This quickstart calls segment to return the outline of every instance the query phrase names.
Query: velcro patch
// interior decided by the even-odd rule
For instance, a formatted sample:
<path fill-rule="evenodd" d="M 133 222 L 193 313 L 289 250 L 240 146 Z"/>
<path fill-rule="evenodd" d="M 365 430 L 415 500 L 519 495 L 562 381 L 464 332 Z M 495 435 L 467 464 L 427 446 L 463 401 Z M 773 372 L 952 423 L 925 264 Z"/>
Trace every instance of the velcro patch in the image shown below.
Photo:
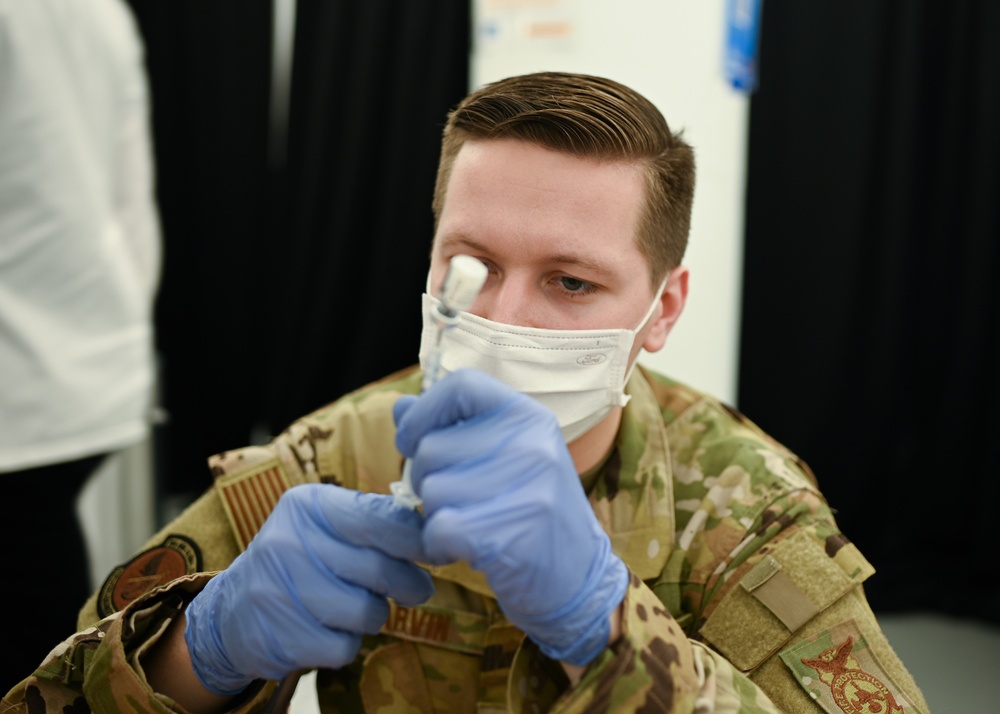
<path fill-rule="evenodd" d="M 787 627 L 790 632 L 794 632 L 816 615 L 819 610 L 813 602 L 795 584 L 782 570 L 782 565 L 770 555 L 766 556 L 746 574 L 739 584 L 760 602 Z"/>
<path fill-rule="evenodd" d="M 812 699 L 828 714 L 924 714 L 902 692 L 885 671 L 854 620 L 850 619 L 781 651 L 780 657 Z"/>
<path fill-rule="evenodd" d="M 289 488 L 289 481 L 279 462 L 271 462 L 253 471 L 218 477 L 215 483 L 216 489 L 220 496 L 231 525 L 234 534 L 242 549 L 246 548 L 275 506 L 281 494 Z"/>
<path fill-rule="evenodd" d="M 201 571 L 201 551 L 193 541 L 183 535 L 173 534 L 165 539 L 162 544 L 143 551 L 124 564 L 116 567 L 103 583 L 97 601 L 97 611 L 102 618 L 124 609 L 127 605 L 156 587 L 169 582 L 179 577 Z"/>

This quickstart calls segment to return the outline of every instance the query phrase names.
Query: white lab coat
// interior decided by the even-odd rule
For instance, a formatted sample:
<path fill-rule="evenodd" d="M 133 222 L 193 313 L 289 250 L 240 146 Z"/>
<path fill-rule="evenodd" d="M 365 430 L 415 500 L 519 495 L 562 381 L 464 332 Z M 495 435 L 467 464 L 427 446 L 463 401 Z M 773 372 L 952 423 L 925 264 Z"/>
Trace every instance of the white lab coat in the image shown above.
<path fill-rule="evenodd" d="M 70 460 L 129 446 L 147 435 L 155 372 L 151 311 L 160 273 L 160 230 L 153 192 L 148 93 L 141 40 L 128 7 L 118 0 L 0 0 L 0 473 Z"/>

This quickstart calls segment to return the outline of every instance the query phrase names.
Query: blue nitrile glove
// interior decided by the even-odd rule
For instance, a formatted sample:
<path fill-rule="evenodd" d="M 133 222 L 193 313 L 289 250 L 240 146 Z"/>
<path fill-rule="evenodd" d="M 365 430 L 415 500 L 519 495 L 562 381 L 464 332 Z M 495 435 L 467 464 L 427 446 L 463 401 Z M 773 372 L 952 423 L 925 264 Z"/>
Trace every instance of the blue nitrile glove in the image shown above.
<path fill-rule="evenodd" d="M 434 592 L 430 574 L 410 562 L 425 559 L 420 536 L 422 521 L 419 513 L 395 507 L 392 496 L 360 493 L 331 485 L 309 484 L 294 487 L 285 492 L 257 535 L 227 569 L 215 576 L 187 607 L 185 637 L 196 675 L 205 687 L 217 694 L 234 695 L 256 679 L 279 679 L 292 672 L 312 668 L 338 668 L 352 661 L 360 648 L 362 633 L 376 634 L 389 615 L 387 596 L 406 606 L 422 603 Z"/>
<path fill-rule="evenodd" d="M 464 369 L 449 374 L 419 397 L 405 396 L 393 408 L 398 429 L 396 442 L 400 452 L 412 459 L 413 486 L 422 501 L 426 520 L 423 533 L 424 547 L 431 564 L 465 561 L 484 573 L 506 617 L 534 640 L 548 657 L 575 665 L 587 665 L 606 647 L 609 635 L 609 616 L 622 601 L 629 581 L 625 564 L 616 556 L 587 499 L 553 413 L 537 401 L 476 370 Z"/>

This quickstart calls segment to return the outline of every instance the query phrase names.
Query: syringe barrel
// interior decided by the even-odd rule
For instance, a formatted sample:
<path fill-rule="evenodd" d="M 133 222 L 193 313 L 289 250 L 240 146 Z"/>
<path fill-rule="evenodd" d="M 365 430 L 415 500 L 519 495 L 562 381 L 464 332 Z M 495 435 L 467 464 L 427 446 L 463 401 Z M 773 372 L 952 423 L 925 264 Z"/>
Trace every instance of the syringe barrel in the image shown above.
<path fill-rule="evenodd" d="M 459 321 L 459 311 L 466 311 L 472 306 L 488 275 L 488 268 L 480 261 L 468 255 L 456 255 L 450 261 L 439 298 L 441 305 L 434 316 L 437 333 L 434 345 L 429 355 L 422 384 L 422 390 L 428 389 L 441 375 L 441 341 L 445 332 Z M 396 505 L 413 510 L 421 504 L 420 498 L 413 492 L 410 473 L 412 462 L 406 458 L 400 480 L 390 484 Z"/>

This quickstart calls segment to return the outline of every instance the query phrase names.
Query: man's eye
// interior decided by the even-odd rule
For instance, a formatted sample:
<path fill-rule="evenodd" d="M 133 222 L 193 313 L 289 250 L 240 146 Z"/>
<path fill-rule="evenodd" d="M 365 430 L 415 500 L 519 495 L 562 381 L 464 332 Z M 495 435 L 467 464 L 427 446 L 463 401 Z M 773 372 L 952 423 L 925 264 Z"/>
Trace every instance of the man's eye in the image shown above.
<path fill-rule="evenodd" d="M 587 282 L 569 276 L 559 277 L 559 282 L 562 288 L 568 292 L 576 294 L 587 294 L 595 289 L 593 285 Z"/>

